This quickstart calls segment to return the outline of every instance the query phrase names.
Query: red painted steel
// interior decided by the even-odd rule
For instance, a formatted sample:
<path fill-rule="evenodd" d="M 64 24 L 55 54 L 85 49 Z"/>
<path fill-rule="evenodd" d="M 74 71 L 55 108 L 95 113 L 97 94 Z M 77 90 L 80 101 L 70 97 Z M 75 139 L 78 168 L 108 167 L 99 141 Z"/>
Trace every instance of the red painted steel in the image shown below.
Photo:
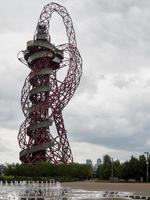
<path fill-rule="evenodd" d="M 25 81 L 22 91 L 21 98 L 21 104 L 24 115 L 26 118 L 20 127 L 18 138 L 19 145 L 21 149 L 20 156 L 20 160 L 24 163 L 29 163 L 33 164 L 42 161 L 49 161 L 56 164 L 73 162 L 73 157 L 67 136 L 67 132 L 64 126 L 64 121 L 62 115 L 62 111 L 69 101 L 70 100 L 79 84 L 82 71 L 82 59 L 78 50 L 72 21 L 66 9 L 62 6 L 56 3 L 50 3 L 44 7 L 39 19 L 34 36 L 34 40 L 28 43 L 26 50 L 21 52 L 18 56 L 19 60 L 28 66 L 31 70 Z M 68 43 L 60 45 L 56 47 L 50 43 L 51 37 L 50 39 L 49 28 L 51 17 L 54 12 L 58 13 L 61 16 L 66 29 L 66 33 L 68 38 Z M 63 81 L 58 80 L 57 74 L 64 69 L 68 69 Z M 52 127 L 55 126 L 57 133 L 53 133 Z"/>

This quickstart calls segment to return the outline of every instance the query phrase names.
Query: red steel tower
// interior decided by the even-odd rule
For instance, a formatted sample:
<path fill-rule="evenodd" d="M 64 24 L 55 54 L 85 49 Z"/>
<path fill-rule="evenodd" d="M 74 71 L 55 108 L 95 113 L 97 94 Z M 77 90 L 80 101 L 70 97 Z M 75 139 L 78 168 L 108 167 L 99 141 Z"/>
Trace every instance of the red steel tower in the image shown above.
<path fill-rule="evenodd" d="M 29 163 L 33 164 L 42 161 L 48 161 L 56 164 L 73 162 L 73 158 L 70 146 L 69 144 L 62 114 L 62 110 L 67 104 L 73 95 L 79 83 L 82 72 L 82 60 L 79 51 L 78 51 L 75 37 L 75 33 L 71 19 L 66 9 L 62 6 L 56 3 L 50 3 L 44 7 L 37 24 L 33 40 L 27 42 L 27 49 L 18 53 L 18 59 L 29 67 L 31 71 L 27 77 L 24 84 L 21 95 L 21 104 L 25 119 L 25 120 L 20 127 L 18 138 L 19 145 L 21 149 L 20 156 L 21 163 Z M 68 38 L 68 43 L 62 44 L 56 46 L 51 43 L 51 38 L 49 32 L 50 20 L 54 12 L 58 13 L 61 16 L 66 29 L 66 33 Z M 67 69 L 67 73 L 63 80 L 63 81 L 59 79 L 58 72 L 61 73 L 62 69 Z M 55 129 L 52 127 L 55 126 Z"/>

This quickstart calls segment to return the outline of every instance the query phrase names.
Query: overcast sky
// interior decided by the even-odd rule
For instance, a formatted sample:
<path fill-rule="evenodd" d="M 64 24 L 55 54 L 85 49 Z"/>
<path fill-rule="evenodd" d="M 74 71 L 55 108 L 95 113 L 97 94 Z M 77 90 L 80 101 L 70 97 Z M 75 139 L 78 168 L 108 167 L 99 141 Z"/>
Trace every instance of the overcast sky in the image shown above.
<path fill-rule="evenodd" d="M 150 0 L 76 0 L 72 1 L 68 0 L 56 0 L 55 2 L 59 3 L 66 7 L 73 21 L 76 33 L 78 46 L 83 59 L 83 76 L 77 91 L 63 112 L 65 126 L 68 132 L 68 136 L 73 153 L 75 162 L 85 162 L 85 159 L 90 158 L 95 162 L 97 158 L 101 158 L 106 153 L 110 155 L 115 159 L 125 160 L 129 159 L 131 155 L 137 156 L 146 151 L 150 151 Z M 17 136 L 19 128 L 24 119 L 20 104 L 20 94 L 25 78 L 29 72 L 28 68 L 17 60 L 17 54 L 20 50 L 25 49 L 27 41 L 32 39 L 37 22 L 42 9 L 47 4 L 51 2 L 47 0 L 12 0 L 14 1 L 6 0 L 1 2 L 0 13 L 0 42 L 1 46 L 0 51 L 0 163 L 5 162 L 19 162 L 19 148 L 17 140 Z M 52 20 L 52 42 L 55 44 L 61 44 L 66 42 L 65 30 L 60 18 L 55 14 Z"/>

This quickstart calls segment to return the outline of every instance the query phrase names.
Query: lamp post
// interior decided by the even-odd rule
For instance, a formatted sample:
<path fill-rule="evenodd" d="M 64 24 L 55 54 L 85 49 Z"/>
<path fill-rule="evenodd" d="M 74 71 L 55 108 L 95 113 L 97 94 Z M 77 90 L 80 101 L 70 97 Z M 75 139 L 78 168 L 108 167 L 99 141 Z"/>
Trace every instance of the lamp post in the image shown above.
<path fill-rule="evenodd" d="M 149 152 L 144 152 L 145 155 L 146 153 L 146 159 L 147 157 L 146 163 L 147 167 L 146 174 L 146 179 L 148 183 L 149 175 L 149 168 L 148 170 L 149 166 L 148 160 L 149 158 Z"/>
<path fill-rule="evenodd" d="M 111 176 L 113 179 L 113 158 L 111 157 L 112 164 L 111 167 Z"/>

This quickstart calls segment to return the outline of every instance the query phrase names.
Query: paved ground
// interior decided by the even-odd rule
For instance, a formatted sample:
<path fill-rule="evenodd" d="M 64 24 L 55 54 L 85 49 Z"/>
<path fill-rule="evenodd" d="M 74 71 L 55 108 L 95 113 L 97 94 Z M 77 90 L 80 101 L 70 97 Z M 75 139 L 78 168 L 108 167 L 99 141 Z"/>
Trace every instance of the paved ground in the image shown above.
<path fill-rule="evenodd" d="M 120 191 L 133 192 L 134 194 L 141 195 L 149 195 L 150 197 L 150 183 L 115 183 L 99 182 L 89 181 L 86 181 L 82 182 L 66 182 L 61 184 L 66 187 L 70 187 L 74 189 L 78 189 L 93 190 L 101 190 Z"/>

